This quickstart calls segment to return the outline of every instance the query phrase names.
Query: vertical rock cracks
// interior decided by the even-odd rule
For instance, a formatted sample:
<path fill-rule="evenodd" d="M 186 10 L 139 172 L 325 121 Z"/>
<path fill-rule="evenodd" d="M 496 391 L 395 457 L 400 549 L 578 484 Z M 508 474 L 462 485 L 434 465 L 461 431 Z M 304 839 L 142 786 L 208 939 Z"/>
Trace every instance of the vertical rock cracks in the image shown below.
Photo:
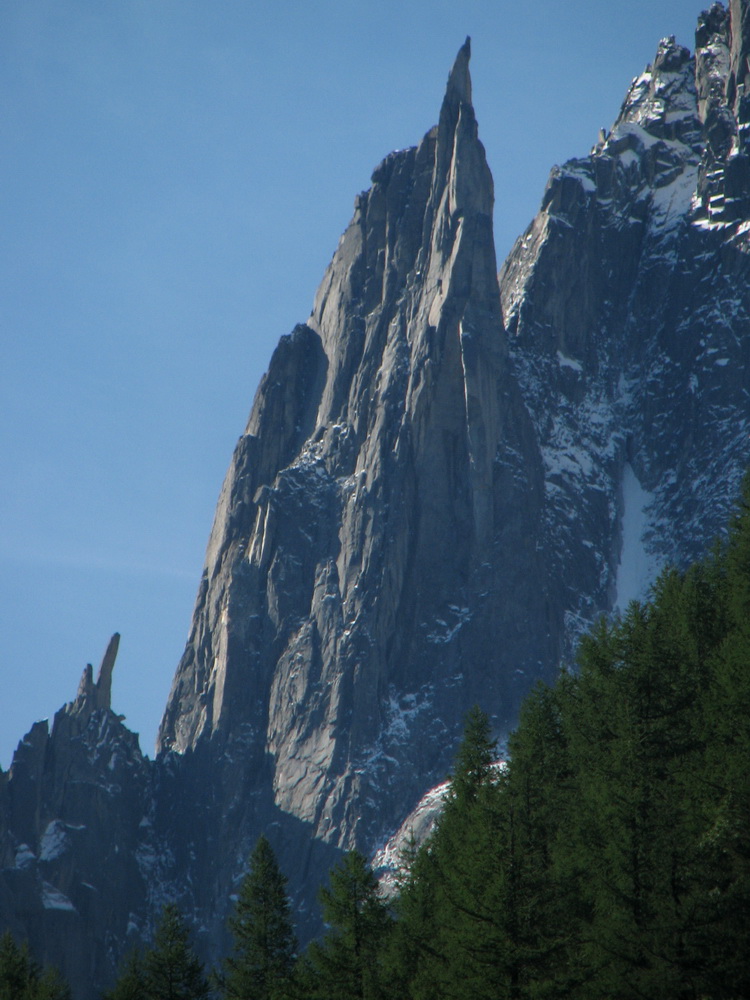
<path fill-rule="evenodd" d="M 271 763 L 276 803 L 312 825 L 317 835 L 345 846 L 372 840 L 396 814 L 373 798 L 383 783 L 412 784 L 414 743 L 419 743 L 420 766 L 431 772 L 448 764 L 446 753 L 466 702 L 451 693 L 470 661 L 492 661 L 479 687 L 504 688 L 504 645 L 515 658 L 521 647 L 511 639 L 493 647 L 482 634 L 493 617 L 495 633 L 509 618 L 497 595 L 509 589 L 501 551 L 522 529 L 530 533 L 539 490 L 533 456 L 509 476 L 497 457 L 528 436 L 528 418 L 508 369 L 492 229 L 493 185 L 472 106 L 468 38 L 451 71 L 438 123 L 417 147 L 390 154 L 373 173 L 372 187 L 356 199 L 354 214 L 318 291 L 310 319 L 276 350 L 222 490 L 190 642 L 180 666 L 161 730 L 161 748 L 184 751 L 205 740 L 224 746 L 249 722 Z M 516 592 L 531 552 L 521 549 L 507 574 Z M 511 693 L 498 710 L 513 715 Z"/>

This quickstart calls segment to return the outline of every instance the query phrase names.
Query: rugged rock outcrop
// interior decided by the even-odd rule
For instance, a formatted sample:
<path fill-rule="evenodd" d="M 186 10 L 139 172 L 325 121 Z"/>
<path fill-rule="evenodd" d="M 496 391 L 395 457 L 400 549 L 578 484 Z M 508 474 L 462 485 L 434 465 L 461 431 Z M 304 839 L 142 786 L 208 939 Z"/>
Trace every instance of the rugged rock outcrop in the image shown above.
<path fill-rule="evenodd" d="M 730 86 L 726 15 L 717 4 L 699 20 L 697 56 L 665 38 L 652 65 L 633 82 L 614 127 L 586 158 L 571 161 L 552 173 L 539 215 L 512 251 L 500 274 L 503 311 L 512 346 L 511 355 L 544 458 L 546 493 L 543 540 L 551 571 L 562 584 L 569 634 L 599 611 L 626 604 L 664 562 L 682 565 L 699 556 L 725 522 L 750 455 L 747 432 L 748 361 L 750 348 L 747 223 L 717 218 L 713 200 L 701 197 L 700 190 L 717 115 L 730 120 L 735 138 L 741 128 L 725 95 Z"/>
<path fill-rule="evenodd" d="M 372 851 L 385 843 L 426 791 L 445 778 L 466 710 L 477 701 L 489 712 L 499 737 L 513 724 L 521 697 L 537 678 L 551 678 L 591 619 L 641 594 L 663 561 L 683 564 L 699 555 L 724 523 L 750 454 L 747 423 L 750 386 L 750 191 L 746 154 L 749 2 L 736 0 L 700 15 L 695 55 L 665 38 L 652 65 L 633 81 L 614 126 L 585 157 L 554 168 L 538 215 L 497 274 L 492 232 L 493 188 L 471 102 L 468 40 L 451 71 L 439 121 L 417 147 L 392 154 L 376 169 L 318 291 L 312 315 L 279 343 L 222 487 L 190 634 L 163 717 L 157 761 L 142 759 L 135 739 L 109 709 L 110 654 L 95 685 L 88 667 L 77 700 L 57 714 L 51 733 L 39 723 L 21 745 L 8 775 L 0 775 L 2 919 L 82 984 L 103 984 L 130 939 L 147 935 L 160 901 L 175 898 L 191 917 L 206 957 L 222 951 L 226 904 L 259 832 L 268 832 L 294 893 L 303 938 L 315 927 L 313 891 L 340 850 L 353 846 Z M 63 921 L 81 935 L 72 952 L 63 945 Z"/>
<path fill-rule="evenodd" d="M 280 345 L 258 392 L 245 434 L 239 442 L 219 503 L 190 641 L 176 676 L 160 735 L 161 749 L 183 753 L 206 745 L 216 757 L 240 745 L 254 768 L 266 754 L 277 806 L 312 826 L 315 836 L 343 846 L 373 844 L 395 825 L 406 800 L 426 774 L 444 773 L 465 706 L 480 698 L 493 706 L 500 726 L 509 725 L 518 702 L 517 671 L 556 662 L 556 635 L 530 624 L 545 618 L 543 555 L 535 545 L 543 494 L 540 456 L 507 354 L 492 234 L 493 185 L 472 111 L 468 40 L 452 69 L 438 126 L 415 148 L 392 154 L 374 171 L 372 188 L 356 200 L 355 213 L 320 287 L 311 318 Z"/>
<path fill-rule="evenodd" d="M 47 721 L 36 723 L 19 745 L 9 772 L 0 776 L 0 911 L 3 928 L 28 941 L 34 956 L 54 962 L 81 993 L 111 979 L 112 971 L 128 942 L 135 943 L 151 926 L 150 892 L 140 866 L 145 854 L 156 853 L 151 818 L 153 797 L 148 763 L 141 755 L 137 738 L 110 709 L 110 682 L 120 636 L 115 634 L 108 647 L 95 683 L 91 665 L 85 667 L 76 699 L 57 712 L 50 732 Z"/>

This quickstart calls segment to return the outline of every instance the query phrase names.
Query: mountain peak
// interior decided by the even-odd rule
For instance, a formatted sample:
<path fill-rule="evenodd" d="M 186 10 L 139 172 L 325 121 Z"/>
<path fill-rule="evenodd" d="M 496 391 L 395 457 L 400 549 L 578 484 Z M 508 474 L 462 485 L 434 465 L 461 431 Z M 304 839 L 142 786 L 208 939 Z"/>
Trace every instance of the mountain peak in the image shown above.
<path fill-rule="evenodd" d="M 472 104 L 472 90 L 469 66 L 471 55 L 471 40 L 469 35 L 459 50 L 448 78 L 445 101 L 452 104 L 459 103 Z"/>
<path fill-rule="evenodd" d="M 109 710 L 111 706 L 111 688 L 112 674 L 119 646 L 120 633 L 114 633 L 109 642 L 100 665 L 96 682 L 93 681 L 93 669 L 91 664 L 87 664 L 82 675 L 76 699 L 71 707 L 76 714 L 88 717 L 95 710 Z"/>
<path fill-rule="evenodd" d="M 320 285 L 309 320 L 277 348 L 224 484 L 192 630 L 160 729 L 160 752 L 205 748 L 220 755 L 252 728 L 255 758 L 242 751 L 254 776 L 266 753 L 273 764 L 274 806 L 316 830 L 321 839 L 346 847 L 375 841 L 396 821 L 364 806 L 376 784 L 409 787 L 409 766 L 392 740 L 390 691 L 421 692 L 417 742 L 436 744 L 426 755 L 441 774 L 449 763 L 439 756 L 448 744 L 429 730 L 435 712 L 453 732 L 461 726 L 462 711 L 450 691 L 459 669 L 455 646 L 439 630 L 456 635 L 470 619 L 463 587 L 486 576 L 487 553 L 502 524 L 505 538 L 520 529 L 509 525 L 511 505 L 527 505 L 526 476 L 506 484 L 495 465 L 501 434 L 519 454 L 527 417 L 507 368 L 492 224 L 493 184 L 471 102 L 468 38 L 451 70 L 437 128 L 430 129 L 417 146 L 392 153 L 374 170 L 372 187 L 356 197 L 354 214 Z M 491 581 L 474 612 L 472 659 L 486 661 L 485 624 L 522 609 Z M 444 551 L 435 538 L 461 538 L 462 544 Z M 391 749 L 373 758 L 374 745 Z M 516 664 L 513 648 L 501 652 Z"/>

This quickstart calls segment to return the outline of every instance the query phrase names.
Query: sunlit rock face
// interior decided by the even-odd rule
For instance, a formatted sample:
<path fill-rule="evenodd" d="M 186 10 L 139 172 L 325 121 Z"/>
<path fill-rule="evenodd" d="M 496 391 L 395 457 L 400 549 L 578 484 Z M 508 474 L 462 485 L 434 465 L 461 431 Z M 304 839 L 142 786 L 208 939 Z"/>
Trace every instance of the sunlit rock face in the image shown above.
<path fill-rule="evenodd" d="M 553 169 L 539 213 L 497 273 L 492 229 L 493 187 L 472 105 L 468 41 L 451 71 L 438 123 L 416 147 L 391 154 L 376 169 L 317 292 L 312 315 L 281 341 L 264 376 L 221 492 L 188 642 L 164 713 L 156 762 L 148 761 L 109 704 L 112 648 L 96 681 L 85 671 L 77 699 L 23 740 L 9 774 L 0 774 L 0 918 L 72 977 L 78 997 L 97 996 L 134 940 L 147 940 L 162 901 L 176 899 L 192 924 L 198 948 L 212 962 L 225 950 L 228 903 L 259 834 L 266 832 L 288 877 L 302 939 L 320 927 L 314 892 L 328 869 L 349 846 L 375 853 L 400 828 L 426 791 L 445 781 L 467 709 L 478 702 L 501 739 L 514 724 L 522 697 L 538 678 L 551 679 L 591 620 L 640 596 L 665 561 L 683 565 L 703 552 L 726 521 L 748 458 L 750 181 L 747 168 L 748 2 L 733 2 L 728 10 L 716 4 L 699 18 L 695 55 L 665 38 L 652 65 L 633 80 L 614 125 L 585 156 Z"/>
<path fill-rule="evenodd" d="M 498 727 L 510 724 L 517 707 L 522 677 L 556 661 L 558 634 L 531 624 L 545 619 L 549 598 L 543 585 L 545 555 L 535 545 L 544 499 L 541 459 L 532 424 L 508 358 L 492 232 L 493 186 L 472 107 L 468 41 L 451 72 L 439 122 L 416 147 L 392 154 L 374 171 L 372 188 L 357 198 L 352 221 L 319 288 L 311 318 L 280 344 L 258 392 L 245 434 L 238 445 L 220 500 L 190 642 L 176 677 L 161 732 L 161 748 L 182 753 L 203 747 L 266 764 L 278 807 L 308 824 L 315 836 L 343 847 L 370 845 L 389 832 L 426 777 L 446 771 L 465 709 L 476 700 L 491 705 Z"/>

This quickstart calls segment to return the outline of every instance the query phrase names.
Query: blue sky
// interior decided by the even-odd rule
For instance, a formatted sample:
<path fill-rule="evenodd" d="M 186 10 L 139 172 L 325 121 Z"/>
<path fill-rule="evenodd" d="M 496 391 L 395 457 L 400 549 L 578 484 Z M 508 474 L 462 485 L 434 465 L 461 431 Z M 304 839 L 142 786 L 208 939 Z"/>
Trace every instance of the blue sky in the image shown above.
<path fill-rule="evenodd" d="M 3 488 L 0 492 L 0 764 L 7 768 L 15 745 L 31 725 L 74 697 L 84 663 L 97 665 L 112 631 L 122 632 L 112 700 L 149 753 L 187 633 L 216 498 L 235 442 L 242 430 L 258 383 L 278 338 L 308 316 L 317 284 L 373 168 L 390 150 L 413 144 L 436 122 L 448 70 L 467 33 L 471 35 L 475 109 L 495 180 L 497 257 L 501 260 L 536 212 L 551 165 L 585 153 L 615 117 L 630 81 L 653 58 L 659 38 L 670 33 L 691 48 L 699 4 L 678 0 L 569 1 L 409 0 L 360 3 L 353 0 L 5 0 L 0 9 L 0 222 L 0 456 Z"/>

